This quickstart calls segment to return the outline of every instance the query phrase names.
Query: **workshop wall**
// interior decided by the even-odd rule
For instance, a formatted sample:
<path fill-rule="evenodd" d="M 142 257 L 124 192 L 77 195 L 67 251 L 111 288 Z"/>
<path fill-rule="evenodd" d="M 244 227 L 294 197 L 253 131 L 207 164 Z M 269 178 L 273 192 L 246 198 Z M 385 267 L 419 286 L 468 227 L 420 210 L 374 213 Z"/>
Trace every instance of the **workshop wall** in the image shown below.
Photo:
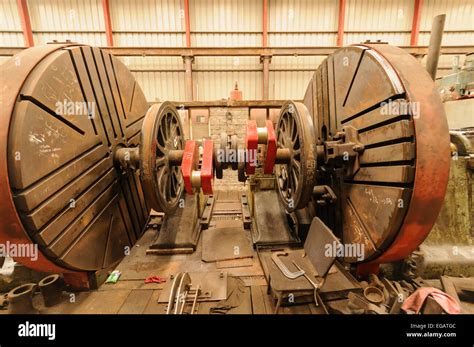
<path fill-rule="evenodd" d="M 185 0 L 109 0 L 114 46 L 186 47 L 184 11 Z M 263 1 L 243 0 L 189 0 L 189 7 L 191 38 L 191 47 L 261 47 L 263 37 Z M 337 41 L 339 0 L 268 0 L 268 47 L 297 46 L 335 46 Z M 106 46 L 105 24 L 101 0 L 82 1 L 78 0 L 28 0 L 28 5 L 35 44 L 42 44 L 55 40 L 63 41 L 68 40 L 99 46 Z M 396 45 L 409 45 L 414 6 L 413 0 L 346 0 L 344 27 L 344 45 L 378 39 Z M 195 100 L 217 100 L 227 97 L 236 80 L 246 100 L 258 100 L 262 98 L 262 65 L 258 57 L 196 57 L 193 64 L 193 83 Z M 166 100 L 185 100 L 185 77 L 182 57 L 121 57 L 125 64 L 132 70 L 150 102 Z M 419 40 L 418 45 L 427 45 L 433 17 L 441 13 L 447 14 L 443 45 L 463 45 L 474 44 L 474 0 L 425 0 L 422 7 Z M 301 99 L 313 72 L 325 57 L 274 56 L 271 61 L 269 79 L 269 99 Z M 24 47 L 21 23 L 16 0 L 1 0 L 0 5 L 0 47 Z M 452 56 L 443 56 L 440 61 L 438 77 L 450 72 Z M 1 56 L 0 63 L 6 59 Z"/>

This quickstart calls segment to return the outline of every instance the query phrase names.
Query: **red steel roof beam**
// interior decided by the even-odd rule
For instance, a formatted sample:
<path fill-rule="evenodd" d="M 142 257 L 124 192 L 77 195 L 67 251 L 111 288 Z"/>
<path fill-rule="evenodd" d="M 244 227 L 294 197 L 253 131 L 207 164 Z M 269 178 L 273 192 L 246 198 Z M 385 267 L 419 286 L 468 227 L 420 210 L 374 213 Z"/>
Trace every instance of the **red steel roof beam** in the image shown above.
<path fill-rule="evenodd" d="M 31 25 L 28 8 L 27 1 L 25 0 L 17 0 L 17 4 L 23 32 L 25 46 L 30 47 L 34 46 L 34 43 L 32 30 Z"/>
<path fill-rule="evenodd" d="M 184 3 L 184 17 L 185 21 L 186 41 L 186 47 L 191 47 L 191 39 L 190 24 L 189 5 L 189 0 L 185 0 Z"/>
<path fill-rule="evenodd" d="M 339 0 L 338 22 L 337 46 L 343 46 L 344 29 L 345 13 L 345 9 L 346 1 L 344 0 Z"/>
<path fill-rule="evenodd" d="M 102 0 L 102 6 L 104 15 L 105 29 L 106 38 L 107 42 L 107 46 L 112 47 L 113 45 L 113 36 L 111 18 L 110 13 L 109 0 Z"/>
<path fill-rule="evenodd" d="M 415 0 L 414 7 L 414 12 L 412 25 L 411 34 L 410 45 L 413 46 L 419 45 L 418 44 L 419 30 L 420 26 L 421 14 L 421 10 L 423 2 L 423 0 Z"/>

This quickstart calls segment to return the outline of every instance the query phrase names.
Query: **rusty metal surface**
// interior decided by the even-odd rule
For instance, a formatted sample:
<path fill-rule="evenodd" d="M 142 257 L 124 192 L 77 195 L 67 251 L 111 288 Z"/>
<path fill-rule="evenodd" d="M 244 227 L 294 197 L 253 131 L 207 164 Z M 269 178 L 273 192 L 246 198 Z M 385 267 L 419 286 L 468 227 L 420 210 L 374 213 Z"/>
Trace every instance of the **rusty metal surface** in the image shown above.
<path fill-rule="evenodd" d="M 305 254 L 320 276 L 325 277 L 336 260 L 336 253 L 331 256 L 326 255 L 327 245 L 340 245 L 340 241 L 335 237 L 330 229 L 316 216 L 312 221 L 304 246 Z"/>
<path fill-rule="evenodd" d="M 277 138 L 277 148 L 283 148 L 289 150 L 289 162 L 284 164 L 275 165 L 275 172 L 279 196 L 287 211 L 291 212 L 296 209 L 305 207 L 311 198 L 312 190 L 315 183 L 316 163 L 315 146 L 316 140 L 311 115 L 305 105 L 299 102 L 288 102 L 282 108 L 276 128 Z"/>
<path fill-rule="evenodd" d="M 296 244 L 301 241 L 290 227 L 288 221 L 288 217 L 280 201 L 277 190 L 260 190 L 253 193 L 254 205 L 255 207 L 253 211 L 254 219 L 251 226 L 253 243 L 257 245 L 273 245 Z"/>
<path fill-rule="evenodd" d="M 310 111 L 315 126 L 316 136 L 320 141 L 328 141 L 344 126 L 350 125 L 358 130 L 360 140 L 365 148 L 359 158 L 361 169 L 350 179 L 343 179 L 339 184 L 334 175 L 318 172 L 318 184 L 329 184 L 339 197 L 339 214 L 332 215 L 322 208 L 325 222 L 332 226 L 344 244 L 364 245 L 363 261 L 386 262 L 403 258 L 412 252 L 426 237 L 438 215 L 446 188 L 449 169 L 449 133 L 441 101 L 429 76 L 417 60 L 401 49 L 384 44 L 352 46 L 340 49 L 326 59 L 314 74 L 303 100 Z M 355 256 L 348 256 L 344 259 L 349 262 L 361 262 Z M 333 220 L 342 220 L 343 224 L 338 226 Z M 406 105 L 413 107 L 407 110 Z"/>
<path fill-rule="evenodd" d="M 0 169 L 0 194 L 2 198 L 0 240 L 18 243 L 37 243 L 40 249 L 39 261 L 16 259 L 34 269 L 47 272 L 96 271 L 117 263 L 124 255 L 124 249 L 133 245 L 142 232 L 148 213 L 137 172 L 122 174 L 113 164 L 113 151 L 120 146 L 132 147 L 138 145 L 142 120 L 148 107 L 144 96 L 133 76 L 119 60 L 97 48 L 74 45 L 47 45 L 26 50 L 1 66 L 2 83 L 0 151 L 2 157 Z"/>
<path fill-rule="evenodd" d="M 202 233 L 202 260 L 205 262 L 211 262 L 234 259 L 249 258 L 253 257 L 253 251 L 250 245 L 250 241 L 246 231 L 241 227 L 223 227 L 219 228 L 206 229 Z"/>
<path fill-rule="evenodd" d="M 170 164 L 168 153 L 173 150 L 184 150 L 184 134 L 179 115 L 175 107 L 169 101 L 151 106 L 147 113 L 143 122 L 141 134 L 140 151 L 141 160 L 140 161 L 141 177 L 143 184 L 146 199 L 154 210 L 167 213 L 172 212 L 176 209 L 184 189 L 184 184 L 182 174 L 179 166 L 175 166 Z"/>

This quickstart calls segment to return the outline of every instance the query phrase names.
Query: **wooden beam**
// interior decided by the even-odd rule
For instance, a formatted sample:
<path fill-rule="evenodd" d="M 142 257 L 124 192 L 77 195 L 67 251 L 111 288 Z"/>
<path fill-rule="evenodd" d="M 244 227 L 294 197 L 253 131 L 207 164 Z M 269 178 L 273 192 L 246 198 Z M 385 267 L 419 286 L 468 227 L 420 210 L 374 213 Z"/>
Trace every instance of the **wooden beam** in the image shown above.
<path fill-rule="evenodd" d="M 344 0 L 339 0 L 338 21 L 338 27 L 337 42 L 337 46 L 341 47 L 342 45 L 343 47 L 344 28 L 345 14 L 345 9 L 346 1 Z"/>
<path fill-rule="evenodd" d="M 111 18 L 110 13 L 109 0 L 102 0 L 102 4 L 104 16 L 105 28 L 106 38 L 107 42 L 107 46 L 112 47 L 113 45 L 113 36 Z"/>
<path fill-rule="evenodd" d="M 25 46 L 30 47 L 34 46 L 34 41 L 29 14 L 27 2 L 26 0 L 17 0 L 17 4 L 23 33 Z"/>
<path fill-rule="evenodd" d="M 190 23 L 189 4 L 189 0 L 185 0 L 184 3 L 184 18 L 185 22 L 186 42 L 186 47 L 191 47 L 191 38 Z"/>
<path fill-rule="evenodd" d="M 414 12 L 412 24 L 411 34 L 410 45 L 415 47 L 418 43 L 419 32 L 421 17 L 421 10 L 423 2 L 423 0 L 415 0 L 414 5 Z"/>

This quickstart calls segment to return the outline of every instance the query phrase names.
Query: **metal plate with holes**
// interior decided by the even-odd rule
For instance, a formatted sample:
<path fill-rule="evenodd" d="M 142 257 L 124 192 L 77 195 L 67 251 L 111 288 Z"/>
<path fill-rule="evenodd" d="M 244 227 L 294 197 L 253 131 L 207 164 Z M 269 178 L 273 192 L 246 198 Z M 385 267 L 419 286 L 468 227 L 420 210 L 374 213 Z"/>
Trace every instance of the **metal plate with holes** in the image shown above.
<path fill-rule="evenodd" d="M 334 228 L 342 243 L 363 245 L 365 253 L 362 261 L 373 260 L 383 262 L 402 259 L 412 252 L 426 237 L 436 219 L 442 204 L 447 184 L 450 162 L 449 135 L 442 103 L 431 79 L 420 63 L 412 56 L 401 49 L 385 44 L 351 46 L 339 49 L 322 63 L 311 79 L 303 100 L 312 117 L 317 141 L 329 140 L 343 126 L 350 125 L 358 130 L 361 142 L 366 146 L 360 158 L 360 169 L 353 178 L 347 179 L 340 185 L 332 178 L 318 171 L 318 184 L 328 184 L 336 191 L 340 204 L 332 221 L 328 219 L 324 222 Z M 360 262 L 356 257 L 345 257 L 346 262 Z M 334 220 L 344 220 L 339 228 Z"/>
<path fill-rule="evenodd" d="M 144 94 L 131 73 L 120 60 L 97 48 L 72 44 L 59 44 L 29 48 L 0 66 L 3 90 L 0 105 L 0 196 L 2 201 L 0 211 L 0 240 L 21 243 L 37 243 L 40 247 L 40 259 L 36 262 L 23 259 L 17 259 L 32 268 L 42 271 L 66 272 L 71 270 L 94 271 L 106 268 L 118 262 L 124 256 L 126 247 L 131 247 L 141 235 L 148 216 L 148 207 L 145 202 L 138 173 L 122 174 L 113 164 L 113 151 L 120 146 L 134 147 L 138 145 L 142 121 L 148 107 Z"/>
<path fill-rule="evenodd" d="M 191 287 L 194 289 L 199 285 L 201 289 L 201 293 L 199 301 L 218 301 L 227 299 L 227 292 L 228 276 L 227 272 L 209 272 L 203 273 L 199 272 L 190 272 L 189 274 L 191 278 Z M 158 299 L 158 303 L 167 303 L 169 299 L 173 280 L 168 280 Z"/>

